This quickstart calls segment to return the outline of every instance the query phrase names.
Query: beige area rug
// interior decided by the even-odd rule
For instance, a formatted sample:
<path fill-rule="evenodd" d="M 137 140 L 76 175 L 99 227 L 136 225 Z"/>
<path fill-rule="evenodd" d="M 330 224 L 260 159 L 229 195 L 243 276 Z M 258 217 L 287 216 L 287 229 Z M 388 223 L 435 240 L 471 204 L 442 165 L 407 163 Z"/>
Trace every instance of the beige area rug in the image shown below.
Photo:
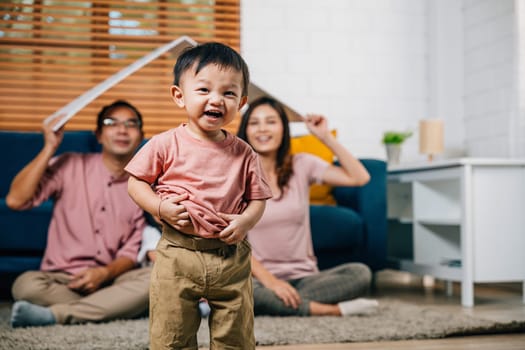
<path fill-rule="evenodd" d="M 516 321 L 505 323 L 500 323 L 427 307 L 409 304 L 390 299 L 380 299 L 380 306 L 377 312 L 371 315 L 347 317 L 255 317 L 255 334 L 258 345 L 270 345 L 359 342 L 393 340 L 439 338 L 462 335 L 525 332 L 525 321 Z M 120 321 L 97 324 L 24 328 L 13 329 L 9 326 L 10 306 L 0 307 L 0 349 L 51 349 L 55 350 L 90 349 L 148 349 L 148 324 L 147 319 Z M 202 322 L 198 337 L 200 346 L 207 347 L 209 339 L 206 322 Z"/>

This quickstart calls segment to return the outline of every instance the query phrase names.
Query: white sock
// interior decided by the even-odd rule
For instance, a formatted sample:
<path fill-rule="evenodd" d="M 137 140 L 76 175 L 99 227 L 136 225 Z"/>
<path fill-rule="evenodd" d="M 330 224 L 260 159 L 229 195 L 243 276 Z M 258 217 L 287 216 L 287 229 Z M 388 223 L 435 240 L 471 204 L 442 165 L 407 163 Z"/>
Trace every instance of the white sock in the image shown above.
<path fill-rule="evenodd" d="M 18 301 L 13 304 L 11 319 L 11 324 L 13 328 L 19 327 L 40 326 L 46 326 L 56 324 L 55 318 L 53 314 L 49 308 L 30 303 L 22 300 L 23 301 Z"/>
<path fill-rule="evenodd" d="M 210 307 L 207 301 L 203 300 L 201 300 L 198 305 L 200 314 L 202 318 L 207 318 L 209 315 L 211 311 Z"/>
<path fill-rule="evenodd" d="M 374 299 L 357 298 L 357 299 L 350 300 L 338 303 L 342 316 L 357 315 L 364 314 L 368 314 L 373 312 L 377 309 L 378 305 L 378 301 Z"/>

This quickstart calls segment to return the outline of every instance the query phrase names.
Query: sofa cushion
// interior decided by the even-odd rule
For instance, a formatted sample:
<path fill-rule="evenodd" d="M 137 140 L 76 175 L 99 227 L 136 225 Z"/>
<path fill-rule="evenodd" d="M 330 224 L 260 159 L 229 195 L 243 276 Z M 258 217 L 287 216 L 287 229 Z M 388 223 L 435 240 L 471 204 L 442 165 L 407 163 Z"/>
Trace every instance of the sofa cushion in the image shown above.
<path fill-rule="evenodd" d="M 313 243 L 316 250 L 333 250 L 335 251 L 346 250 L 350 253 L 359 249 L 364 245 L 364 227 L 362 217 L 351 209 L 339 206 L 311 205 L 310 207 L 311 223 Z"/>
<path fill-rule="evenodd" d="M 48 200 L 38 207 L 24 211 L 15 211 L 8 208 L 3 197 L 0 200 L 0 250 L 4 256 L 6 251 L 23 252 L 33 252 L 42 254 L 45 248 L 47 239 L 47 232 L 53 208 L 52 202 Z"/>
<path fill-rule="evenodd" d="M 313 135 L 310 134 L 306 135 L 293 137 L 291 140 L 291 154 L 302 153 L 309 153 L 317 156 L 329 163 L 333 163 L 334 156 L 333 152 L 316 137 Z M 336 202 L 331 193 L 332 187 L 327 185 L 313 184 L 310 188 L 310 203 L 318 205 L 324 204 L 327 205 L 335 205 Z M 332 130 L 331 133 L 336 137 L 336 130 Z"/>
<path fill-rule="evenodd" d="M 29 270 L 39 270 L 42 258 L 41 256 L 26 256 L 3 256 L 0 260 L 0 273 L 7 273 L 15 276 Z M 2 275 L 3 278 L 6 277 Z"/>

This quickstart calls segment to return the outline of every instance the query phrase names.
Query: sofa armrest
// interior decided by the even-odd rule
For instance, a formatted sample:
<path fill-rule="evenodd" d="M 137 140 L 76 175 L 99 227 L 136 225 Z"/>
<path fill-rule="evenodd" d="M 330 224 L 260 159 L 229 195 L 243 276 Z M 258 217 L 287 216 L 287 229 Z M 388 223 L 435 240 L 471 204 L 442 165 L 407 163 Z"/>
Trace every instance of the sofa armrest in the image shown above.
<path fill-rule="evenodd" d="M 361 187 L 335 187 L 332 192 L 337 204 L 352 208 L 362 216 L 365 232 L 364 252 L 362 252 L 363 260 L 373 271 L 375 271 L 385 267 L 387 251 L 387 230 L 386 183 L 387 171 L 386 162 L 375 159 L 359 159 L 368 171 L 371 177 L 369 183 Z"/>

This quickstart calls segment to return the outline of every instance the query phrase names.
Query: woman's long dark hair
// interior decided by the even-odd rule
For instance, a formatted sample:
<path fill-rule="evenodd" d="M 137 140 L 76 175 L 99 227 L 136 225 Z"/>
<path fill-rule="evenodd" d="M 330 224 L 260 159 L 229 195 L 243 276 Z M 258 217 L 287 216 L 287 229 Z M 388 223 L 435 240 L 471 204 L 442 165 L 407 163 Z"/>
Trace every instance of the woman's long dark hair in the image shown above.
<path fill-rule="evenodd" d="M 246 133 L 249 120 L 254 109 L 262 105 L 268 105 L 278 113 L 283 126 L 283 135 L 280 146 L 277 151 L 276 170 L 278 181 L 278 186 L 280 190 L 279 200 L 282 197 L 290 179 L 293 174 L 293 165 L 292 161 L 293 157 L 290 153 L 290 131 L 288 118 L 284 108 L 278 101 L 270 97 L 260 97 L 250 103 L 248 108 L 242 117 L 240 125 L 237 134 L 238 137 L 249 143 Z"/>

